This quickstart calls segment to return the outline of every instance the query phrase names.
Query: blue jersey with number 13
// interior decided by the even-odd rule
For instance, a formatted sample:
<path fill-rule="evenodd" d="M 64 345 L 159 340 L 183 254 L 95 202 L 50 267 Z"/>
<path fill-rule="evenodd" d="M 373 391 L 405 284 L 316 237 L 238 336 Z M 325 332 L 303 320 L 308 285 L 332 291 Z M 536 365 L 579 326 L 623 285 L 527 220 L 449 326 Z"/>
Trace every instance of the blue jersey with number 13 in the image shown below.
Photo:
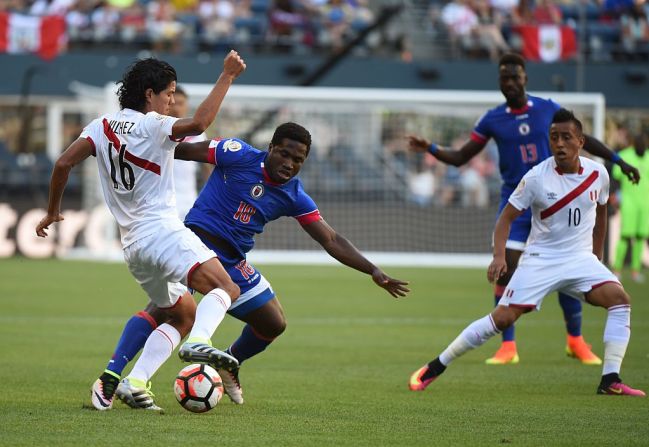
<path fill-rule="evenodd" d="M 551 156 L 549 141 L 549 131 L 554 114 L 561 107 L 551 100 L 528 95 L 527 105 L 520 109 L 512 109 L 506 104 L 502 104 L 490 110 L 479 119 L 471 135 L 472 140 L 481 143 L 486 143 L 491 137 L 495 140 L 499 153 L 499 166 L 502 179 L 504 183 L 501 192 L 501 197 L 506 200 L 514 190 L 524 175 L 534 166 Z"/>

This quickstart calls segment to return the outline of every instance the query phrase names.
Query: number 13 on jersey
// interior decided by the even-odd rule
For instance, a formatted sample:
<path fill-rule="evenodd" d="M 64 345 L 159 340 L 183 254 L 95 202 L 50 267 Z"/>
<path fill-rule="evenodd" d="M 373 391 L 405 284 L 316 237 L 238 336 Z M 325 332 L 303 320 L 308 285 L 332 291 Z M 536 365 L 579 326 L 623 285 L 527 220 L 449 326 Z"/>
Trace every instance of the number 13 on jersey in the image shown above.
<path fill-rule="evenodd" d="M 538 154 L 536 145 L 533 143 L 528 144 L 524 144 L 519 146 L 521 154 L 522 160 L 525 164 L 534 163 L 538 161 Z"/>

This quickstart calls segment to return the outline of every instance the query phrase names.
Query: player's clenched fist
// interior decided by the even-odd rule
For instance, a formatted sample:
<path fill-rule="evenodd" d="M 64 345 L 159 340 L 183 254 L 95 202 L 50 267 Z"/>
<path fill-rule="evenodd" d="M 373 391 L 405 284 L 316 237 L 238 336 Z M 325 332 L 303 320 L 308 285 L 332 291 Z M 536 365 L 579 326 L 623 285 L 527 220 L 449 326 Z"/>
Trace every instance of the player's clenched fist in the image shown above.
<path fill-rule="evenodd" d="M 224 67 L 223 72 L 235 78 L 241 74 L 246 68 L 246 65 L 244 61 L 235 50 L 231 50 L 228 54 L 224 60 Z"/>

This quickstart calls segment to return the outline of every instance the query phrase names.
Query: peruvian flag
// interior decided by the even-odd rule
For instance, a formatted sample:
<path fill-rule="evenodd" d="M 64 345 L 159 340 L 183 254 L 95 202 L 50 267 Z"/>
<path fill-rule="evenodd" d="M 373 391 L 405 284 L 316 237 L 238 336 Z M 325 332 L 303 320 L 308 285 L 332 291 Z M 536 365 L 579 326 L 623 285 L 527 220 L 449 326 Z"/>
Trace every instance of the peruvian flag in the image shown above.
<path fill-rule="evenodd" d="M 534 61 L 553 62 L 570 58 L 576 53 L 577 49 L 576 35 L 574 29 L 568 26 L 546 25 L 523 25 L 515 28 L 515 31 L 519 33 L 523 41 L 522 52 L 523 56 L 528 60 Z"/>
<path fill-rule="evenodd" d="M 65 47 L 66 37 L 65 33 L 66 27 L 64 16 L 44 16 L 40 17 L 0 12 L 0 52 L 15 53 L 35 53 L 45 59 L 52 59 Z"/>

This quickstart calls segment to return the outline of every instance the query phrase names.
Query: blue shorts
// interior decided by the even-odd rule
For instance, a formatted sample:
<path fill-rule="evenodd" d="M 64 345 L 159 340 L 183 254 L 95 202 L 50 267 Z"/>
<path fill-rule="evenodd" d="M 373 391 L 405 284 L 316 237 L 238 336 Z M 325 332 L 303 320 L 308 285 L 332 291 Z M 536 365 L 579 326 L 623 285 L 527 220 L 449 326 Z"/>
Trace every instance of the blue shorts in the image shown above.
<path fill-rule="evenodd" d="M 252 311 L 257 309 L 276 296 L 270 284 L 263 275 L 244 259 L 236 263 L 226 263 L 223 259 L 225 269 L 233 280 L 240 288 L 240 296 L 233 304 L 227 312 L 236 318 L 240 319 Z"/>
<path fill-rule="evenodd" d="M 509 236 L 506 245 L 506 247 L 514 250 L 523 251 L 531 230 L 531 220 L 532 216 L 530 207 L 528 208 L 516 219 L 512 223 Z M 498 211 L 498 217 L 508 203 L 509 194 L 507 197 L 501 199 Z"/>

